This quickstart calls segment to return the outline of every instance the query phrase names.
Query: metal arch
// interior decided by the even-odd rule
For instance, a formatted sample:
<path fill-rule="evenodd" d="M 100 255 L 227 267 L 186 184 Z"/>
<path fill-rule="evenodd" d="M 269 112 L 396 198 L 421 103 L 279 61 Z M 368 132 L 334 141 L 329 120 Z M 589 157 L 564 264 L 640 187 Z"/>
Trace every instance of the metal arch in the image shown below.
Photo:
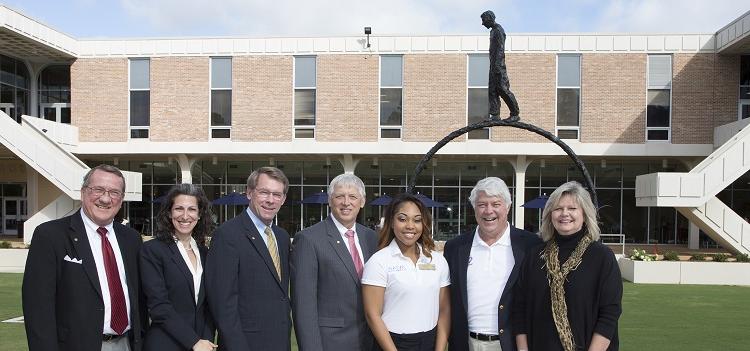
<path fill-rule="evenodd" d="M 452 132 L 437 143 L 426 153 L 416 167 L 413 175 L 408 185 L 407 192 L 412 193 L 415 187 L 417 178 L 435 154 L 450 141 L 470 131 L 489 127 L 500 126 L 507 126 L 527 130 L 542 136 L 558 145 L 574 162 L 583 175 L 588 189 L 589 189 L 595 208 L 599 208 L 598 198 L 596 193 L 596 189 L 588 171 L 584 163 L 565 142 L 561 141 L 558 137 L 543 129 L 533 125 L 518 121 L 512 122 L 501 120 L 486 120 L 461 128 Z"/>

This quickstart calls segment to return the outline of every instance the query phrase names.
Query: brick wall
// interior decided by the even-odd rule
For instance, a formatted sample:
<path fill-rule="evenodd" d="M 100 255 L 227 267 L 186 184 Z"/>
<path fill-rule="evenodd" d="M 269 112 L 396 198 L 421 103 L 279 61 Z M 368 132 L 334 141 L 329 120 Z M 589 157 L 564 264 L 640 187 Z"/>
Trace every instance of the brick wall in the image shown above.
<path fill-rule="evenodd" d="M 316 141 L 378 141 L 379 128 L 379 55 L 322 55 L 317 57 Z"/>
<path fill-rule="evenodd" d="M 434 55 L 414 54 L 404 56 L 404 69 L 403 80 L 404 92 L 403 125 L 402 140 L 407 141 L 425 141 L 436 142 L 452 131 L 467 125 L 466 110 L 467 89 L 466 82 L 467 66 L 465 54 L 438 54 Z M 455 140 L 466 140 L 465 136 Z"/>
<path fill-rule="evenodd" d="M 581 91 L 582 96 L 580 134 L 581 142 L 598 143 L 643 143 L 645 139 L 646 97 L 646 64 L 647 56 L 643 54 L 583 54 L 582 58 Z"/>
<path fill-rule="evenodd" d="M 151 101 L 150 112 L 150 141 L 208 141 L 209 129 L 209 57 L 161 57 L 151 59 L 150 68 L 150 97 Z"/>
<path fill-rule="evenodd" d="M 672 106 L 672 144 L 709 144 L 713 142 L 713 131 L 714 127 L 734 121 L 738 118 L 737 106 L 739 79 L 739 56 L 732 56 L 728 57 L 711 54 L 675 54 L 673 59 Z"/>
<path fill-rule="evenodd" d="M 232 113 L 232 141 L 291 141 L 292 136 L 293 56 L 235 56 L 232 63 L 233 74 Z"/>
<path fill-rule="evenodd" d="M 128 140 L 128 60 L 123 58 L 98 58 L 96 59 L 78 59 L 71 66 L 71 123 L 79 128 L 79 141 L 83 142 L 94 141 L 107 141 L 114 142 Z"/>

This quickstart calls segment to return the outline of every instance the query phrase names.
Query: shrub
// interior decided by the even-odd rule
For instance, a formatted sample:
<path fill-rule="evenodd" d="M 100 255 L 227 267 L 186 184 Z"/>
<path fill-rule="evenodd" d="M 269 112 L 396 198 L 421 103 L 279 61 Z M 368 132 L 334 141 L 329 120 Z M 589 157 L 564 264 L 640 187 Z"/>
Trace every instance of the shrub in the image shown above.
<path fill-rule="evenodd" d="M 0 241 L 0 248 L 10 248 L 12 247 L 10 242 L 4 241 Z"/>
<path fill-rule="evenodd" d="M 730 256 L 727 254 L 720 253 L 716 253 L 711 256 L 713 261 L 718 262 L 726 262 L 727 260 Z"/>
<path fill-rule="evenodd" d="M 749 254 L 740 253 L 735 256 L 737 262 L 750 262 L 750 257 L 747 255 Z"/>
<path fill-rule="evenodd" d="M 647 254 L 645 250 L 633 249 L 631 254 L 630 259 L 636 261 L 653 261 L 654 257 L 650 255 Z"/>
<path fill-rule="evenodd" d="M 679 257 L 677 253 L 673 251 L 668 251 L 664 253 L 664 258 L 662 258 L 666 261 L 679 261 Z"/>
<path fill-rule="evenodd" d="M 696 253 L 695 255 L 694 253 L 690 259 L 690 261 L 705 261 L 705 255 L 700 253 Z"/>

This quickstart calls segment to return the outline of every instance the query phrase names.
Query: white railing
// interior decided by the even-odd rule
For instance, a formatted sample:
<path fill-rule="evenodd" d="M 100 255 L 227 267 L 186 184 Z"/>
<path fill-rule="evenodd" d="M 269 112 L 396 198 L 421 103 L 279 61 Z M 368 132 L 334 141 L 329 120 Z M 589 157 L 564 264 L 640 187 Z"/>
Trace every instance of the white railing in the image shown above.
<path fill-rule="evenodd" d="M 621 251 L 622 255 L 625 255 L 625 235 L 623 234 L 600 234 L 600 240 L 602 243 L 607 245 L 612 244 L 619 244 L 621 247 Z M 602 240 L 606 238 L 618 238 L 618 242 L 614 243 L 610 242 L 604 242 L 606 241 Z"/>

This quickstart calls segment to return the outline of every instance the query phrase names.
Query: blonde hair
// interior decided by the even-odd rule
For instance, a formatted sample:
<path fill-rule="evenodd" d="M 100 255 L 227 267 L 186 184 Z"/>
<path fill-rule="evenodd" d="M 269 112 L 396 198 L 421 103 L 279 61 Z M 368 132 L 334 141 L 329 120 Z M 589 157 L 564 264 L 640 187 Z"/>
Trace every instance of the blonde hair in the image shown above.
<path fill-rule="evenodd" d="M 555 208 L 563 196 L 570 195 L 582 210 L 586 229 L 586 235 L 590 237 L 593 241 L 599 240 L 600 232 L 597 216 L 597 211 L 592 202 L 591 197 L 587 190 L 579 183 L 575 181 L 570 181 L 560 186 L 550 195 L 542 213 L 542 222 L 540 232 L 542 239 L 546 242 L 554 237 L 555 229 L 551 217 L 551 213 Z"/>

